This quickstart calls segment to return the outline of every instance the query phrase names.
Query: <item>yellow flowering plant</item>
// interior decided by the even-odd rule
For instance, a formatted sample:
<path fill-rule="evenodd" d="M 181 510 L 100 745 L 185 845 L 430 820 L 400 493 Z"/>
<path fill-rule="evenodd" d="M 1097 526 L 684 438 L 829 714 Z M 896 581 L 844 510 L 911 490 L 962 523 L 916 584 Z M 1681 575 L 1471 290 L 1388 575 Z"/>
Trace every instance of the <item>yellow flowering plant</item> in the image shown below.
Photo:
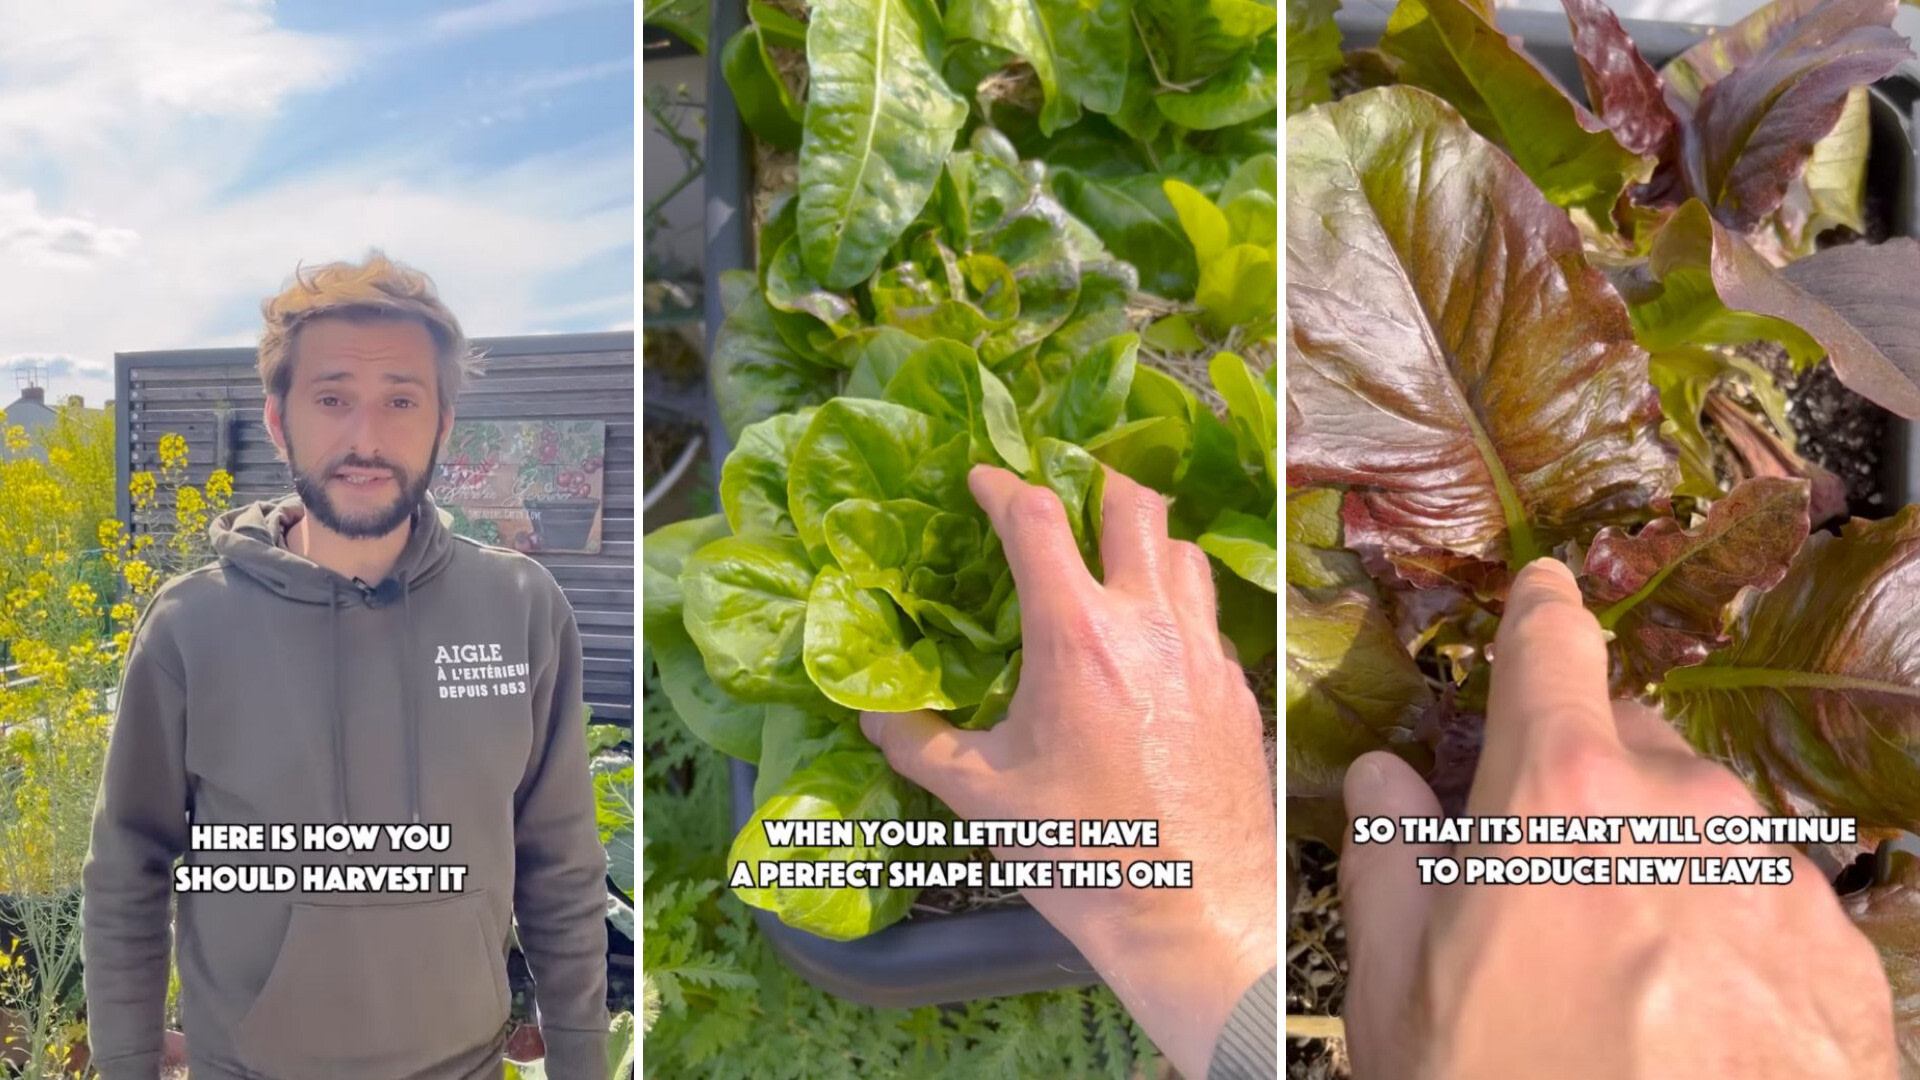
<path fill-rule="evenodd" d="M 18 941 L 0 955 L 0 1015 L 10 1026 L 0 1033 L 0 1074 L 17 1065 L 23 1075 L 57 1075 L 65 1068 L 81 1008 L 78 925 L 80 872 L 90 842 L 91 816 L 110 729 L 113 700 L 134 627 L 158 590 L 172 576 L 210 559 L 209 522 L 227 509 L 233 495 L 231 475 L 217 471 L 199 488 L 190 483 L 189 445 L 176 434 L 161 440 L 158 472 L 139 472 L 128 483 L 136 532 L 115 519 L 112 419 L 64 418 L 37 440 L 15 427 L 4 432 L 9 451 L 0 462 L 0 947 Z"/>

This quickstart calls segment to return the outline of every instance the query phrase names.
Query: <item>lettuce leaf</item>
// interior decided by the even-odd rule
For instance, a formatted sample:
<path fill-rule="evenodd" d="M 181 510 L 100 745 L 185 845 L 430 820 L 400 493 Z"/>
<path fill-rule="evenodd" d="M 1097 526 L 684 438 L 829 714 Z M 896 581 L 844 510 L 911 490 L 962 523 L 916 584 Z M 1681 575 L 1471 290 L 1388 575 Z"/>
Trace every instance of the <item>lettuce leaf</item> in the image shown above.
<path fill-rule="evenodd" d="M 1427 556 L 1519 567 L 1566 539 L 1583 539 L 1604 526 L 1643 519 L 1666 503 L 1676 476 L 1672 452 L 1659 439 L 1660 406 L 1619 296 L 1582 258 L 1579 234 L 1510 161 L 1433 96 L 1412 88 L 1384 88 L 1289 118 L 1288 188 L 1287 483 L 1291 486 L 1343 484 L 1393 560 Z"/>
<path fill-rule="evenodd" d="M 1671 717 L 1701 749 L 1733 764 L 1780 813 L 1798 796 L 1826 814 L 1856 817 L 1863 828 L 1911 829 L 1920 819 L 1920 636 L 1913 632 L 1913 611 L 1920 598 L 1920 507 L 1910 506 L 1885 521 L 1854 520 L 1837 536 L 1819 532 L 1809 539 L 1779 584 L 1740 608 L 1728 631 L 1732 643 L 1697 666 L 1674 668 L 1660 684 L 1660 695 Z"/>

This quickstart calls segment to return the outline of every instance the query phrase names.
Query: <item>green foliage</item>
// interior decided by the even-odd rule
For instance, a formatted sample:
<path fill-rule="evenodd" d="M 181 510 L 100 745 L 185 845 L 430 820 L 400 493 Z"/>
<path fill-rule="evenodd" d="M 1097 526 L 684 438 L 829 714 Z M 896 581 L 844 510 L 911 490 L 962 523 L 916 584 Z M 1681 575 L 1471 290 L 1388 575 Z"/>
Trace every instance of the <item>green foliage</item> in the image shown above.
<path fill-rule="evenodd" d="M 695 736 L 744 761 L 768 761 L 786 780 L 755 791 L 762 816 L 839 819 L 925 817 L 939 809 L 926 793 L 896 777 L 870 742 L 843 733 L 852 711 L 942 710 L 969 727 L 985 727 L 1003 716 L 1019 674 L 1020 610 L 1000 541 L 965 486 L 969 464 L 1026 462 L 1025 476 L 1059 495 L 1088 566 L 1096 572 L 1104 461 L 1164 487 L 1210 552 L 1254 589 L 1222 591 L 1222 626 L 1250 663 L 1270 653 L 1278 558 L 1276 408 L 1270 385 L 1233 354 L 1215 355 L 1213 387 L 1227 405 L 1224 423 L 1167 376 L 1140 373 L 1137 337 L 1121 333 L 1078 356 L 1058 355 L 1015 372 L 1016 392 L 969 347 L 948 339 L 924 343 L 900 362 L 877 399 L 846 395 L 747 427 L 723 470 L 721 489 L 733 535 L 712 519 L 676 523 L 650 536 L 645 559 L 649 583 L 647 627 L 663 693 Z M 740 889 L 741 898 L 815 934 L 841 939 L 865 936 L 904 915 L 916 893 L 899 889 Z M 767 851 L 756 820 L 744 828 L 733 852 L 736 859 L 894 859 L 896 851 Z"/>
<path fill-rule="evenodd" d="M 709 0 L 646 0 L 643 18 L 645 25 L 659 27 L 673 33 L 702 54 L 706 54 L 708 29 L 711 21 Z"/>
<path fill-rule="evenodd" d="M 845 719 L 854 710 L 936 709 L 976 729 L 1003 718 L 1020 674 L 1020 606 L 1001 544 L 966 486 L 972 466 L 1002 466 L 1059 494 L 1088 568 L 1096 574 L 1105 464 L 1168 495 L 1179 537 L 1202 540 L 1227 570 L 1220 624 L 1250 664 L 1270 655 L 1277 593 L 1277 464 L 1272 356 L 1277 262 L 1277 8 L 1263 0 L 967 0 L 940 7 L 917 0 L 820 0 L 801 25 L 788 15 L 750 4 L 751 25 L 726 46 L 727 76 L 749 125 L 768 145 L 799 148 L 794 188 L 776 193 L 757 235 L 755 270 L 722 276 L 725 318 L 714 343 L 710 382 L 733 449 L 721 472 L 722 520 L 678 524 L 647 538 L 647 628 L 663 691 L 691 732 L 726 754 L 770 766 L 755 799 L 789 816 L 860 817 L 943 809 L 897 775 Z M 801 928 L 832 938 L 861 937 L 905 915 L 913 892 L 743 889 L 742 896 Z M 1195 373 L 1205 363 L 1224 418 L 1190 388 L 1144 364 L 1139 310 L 1168 314 L 1150 357 Z M 805 47 L 805 102 L 773 67 L 768 49 Z M 740 855 L 760 854 L 751 824 L 738 845 Z"/>
<path fill-rule="evenodd" d="M 1911 747 L 1920 696 L 1920 649 L 1912 640 L 1913 577 L 1920 555 L 1920 507 L 1908 506 L 1887 521 L 1851 521 L 1838 536 L 1822 532 L 1809 537 L 1775 586 L 1741 607 L 1726 626 L 1728 644 L 1696 665 L 1672 669 L 1659 686 L 1665 709 L 1695 741 L 1741 770 L 1773 813 L 1786 813 L 1797 799 L 1809 800 L 1823 812 L 1858 819 L 1863 828 L 1912 829 L 1920 819 L 1920 766 Z"/>
<path fill-rule="evenodd" d="M 1183 180 L 1211 196 L 1246 157 L 1271 151 L 1279 101 L 1277 11 L 1268 0 L 959 0 L 941 10 L 920 0 L 829 0 L 812 5 L 805 23 L 758 3 L 749 5 L 750 22 L 723 49 L 723 69 L 747 126 L 767 145 L 800 153 L 796 218 L 763 229 L 760 283 L 773 307 L 814 321 L 774 320 L 797 359 L 832 368 L 831 341 L 874 319 L 927 337 L 954 337 L 978 348 L 989 366 L 1042 338 L 1074 310 L 1073 275 L 1058 264 L 1096 252 L 1028 242 L 1049 230 L 1030 220 L 994 243 L 973 244 L 948 233 L 930 247 L 920 243 L 928 206 L 941 201 L 942 165 L 963 185 L 979 179 L 995 190 L 989 222 L 1014 210 L 1022 187 L 1017 175 L 959 175 L 948 158 L 958 147 L 996 140 L 998 162 L 1046 184 L 1059 183 L 1058 195 L 1158 295 L 1179 301 L 1193 296 L 1196 272 L 1158 187 L 1167 179 Z M 775 413 L 802 404 L 799 370 L 749 356 L 765 319 L 750 305 L 732 327 L 740 338 L 723 367 L 761 371 L 782 390 Z M 805 91 L 776 70 L 771 46 L 806 49 Z M 735 410 L 727 419 L 733 432 L 751 422 Z M 741 404 L 766 397 L 756 388 L 740 396 Z M 977 331 L 996 331 L 993 342 L 971 340 Z M 1007 326 L 1017 291 L 1020 322 Z M 1030 80 L 1035 94 L 1011 91 Z"/>
<path fill-rule="evenodd" d="M 1330 77 L 1341 68 L 1344 61 L 1341 46 L 1341 32 L 1333 20 L 1339 0 L 1286 0 L 1286 105 L 1288 115 L 1332 98 Z"/>
<path fill-rule="evenodd" d="M 188 484 L 189 449 L 184 437 L 169 433 L 157 445 L 159 473 L 137 472 L 129 485 L 133 510 L 152 527 L 131 538 L 113 517 L 114 478 L 112 417 L 65 414 L 36 438 L 0 419 L 0 638 L 8 671 L 0 677 L 0 935 L 0 1010 L 9 1043 L 4 1066 L 29 1076 L 56 1075 L 83 1030 L 79 889 L 111 723 L 106 699 L 119 681 L 134 624 L 166 579 L 205 560 L 207 520 L 226 509 L 232 477 L 215 470 L 203 488 Z"/>
<path fill-rule="evenodd" d="M 1653 165 L 1629 149 L 1568 96 L 1546 72 L 1494 26 L 1491 10 L 1471 0 L 1401 0 L 1391 17 L 1380 49 L 1398 61 L 1401 82 L 1435 93 L 1454 106 L 1473 129 L 1508 152 L 1545 195 L 1557 206 L 1580 209 L 1604 226 L 1627 185 L 1648 179 Z"/>
<path fill-rule="evenodd" d="M 754 22 L 724 45 L 721 58 L 722 70 L 744 121 L 757 138 L 782 150 L 797 151 L 801 144 L 803 110 L 777 71 L 769 45 L 770 31 L 762 29 L 763 19 L 785 17 L 754 4 L 750 9 Z"/>
<path fill-rule="evenodd" d="M 797 235 L 806 271 L 830 288 L 847 289 L 868 278 L 932 193 L 947 154 L 967 115 L 967 104 L 941 80 L 937 28 L 930 26 L 921 6 L 906 0 L 815 0 L 808 31 L 809 97 L 804 114 L 805 140 L 801 143 Z"/>
<path fill-rule="evenodd" d="M 1155 1074 L 1157 1054 L 1111 992 L 1103 988 L 1063 991 L 910 1010 L 873 1009 L 836 998 L 810 987 L 780 961 L 754 926 L 750 910 L 723 886 L 729 840 L 727 759 L 693 738 L 665 705 L 649 677 L 643 712 L 645 821 L 642 884 L 646 929 L 641 960 L 647 986 L 659 988 L 659 1014 L 645 1029 L 649 1077 L 703 1076 L 723 1080 L 998 1080 L 1010 1076 L 1130 1077 Z"/>
<path fill-rule="evenodd" d="M 1637 216 L 1654 222 L 1691 197 L 1704 203 L 1715 219 L 1786 258 L 1813 253 L 1813 230 L 1832 224 L 1858 225 L 1866 142 L 1861 87 L 1887 74 L 1912 53 L 1890 25 L 1894 5 L 1863 0 L 1816 4 L 1779 0 L 1755 11 L 1736 25 L 1706 38 L 1656 73 L 1601 0 L 1564 0 L 1591 112 L 1560 88 L 1514 39 L 1498 30 L 1491 7 L 1468 0 L 1399 0 L 1380 45 L 1398 82 L 1430 91 L 1452 104 L 1475 131 L 1508 152 L 1553 203 L 1580 212 L 1587 227 L 1606 235 L 1625 224 L 1630 246 Z M 1317 97 L 1318 67 L 1302 68 L 1305 96 Z M 1308 18 L 1300 23 L 1303 45 L 1313 41 Z"/>

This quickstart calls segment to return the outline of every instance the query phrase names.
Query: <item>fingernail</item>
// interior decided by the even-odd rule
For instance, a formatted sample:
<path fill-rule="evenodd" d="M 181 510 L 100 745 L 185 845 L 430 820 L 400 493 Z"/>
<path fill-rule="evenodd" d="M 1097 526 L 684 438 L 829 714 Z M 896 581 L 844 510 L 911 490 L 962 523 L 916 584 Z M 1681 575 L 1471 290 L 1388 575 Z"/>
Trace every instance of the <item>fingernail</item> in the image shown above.
<path fill-rule="evenodd" d="M 1371 752 L 1359 758 L 1350 766 L 1344 782 L 1344 794 L 1350 816 L 1360 808 L 1372 806 L 1377 802 L 1385 788 L 1385 775 L 1380 763 Z"/>
<path fill-rule="evenodd" d="M 882 714 L 863 711 L 860 715 L 859 721 L 861 729 L 866 737 L 877 745 L 879 732 L 883 723 Z"/>
<path fill-rule="evenodd" d="M 1579 593 L 1578 581 L 1571 569 L 1557 560 L 1547 557 L 1530 562 L 1516 575 L 1509 593 L 1508 613 L 1512 613 L 1543 603 L 1556 602 Z"/>
<path fill-rule="evenodd" d="M 1550 557 L 1545 557 L 1536 560 L 1523 569 L 1523 574 L 1531 570 L 1535 575 L 1554 574 L 1570 584 L 1577 584 L 1576 576 L 1570 568 L 1558 560 Z"/>

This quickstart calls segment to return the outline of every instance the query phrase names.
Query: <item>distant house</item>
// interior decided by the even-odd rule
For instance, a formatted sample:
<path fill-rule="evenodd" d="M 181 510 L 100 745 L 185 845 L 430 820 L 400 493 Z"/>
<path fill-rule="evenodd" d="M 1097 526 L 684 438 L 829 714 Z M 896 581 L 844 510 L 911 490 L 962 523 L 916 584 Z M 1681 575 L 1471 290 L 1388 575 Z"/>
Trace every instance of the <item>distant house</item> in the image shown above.
<path fill-rule="evenodd" d="M 86 417 L 95 417 L 112 409 L 113 401 L 106 402 L 104 409 L 92 409 L 85 407 L 82 396 L 72 395 L 59 405 L 49 406 L 45 401 L 45 387 L 31 385 L 21 388 L 20 399 L 5 407 L 5 425 L 23 427 L 37 444 L 27 453 L 41 460 L 45 459 L 44 449 L 39 445 L 39 436 L 47 429 L 51 427 L 62 413 L 76 413 Z M 4 444 L 0 441 L 0 457 L 8 456 Z"/>

